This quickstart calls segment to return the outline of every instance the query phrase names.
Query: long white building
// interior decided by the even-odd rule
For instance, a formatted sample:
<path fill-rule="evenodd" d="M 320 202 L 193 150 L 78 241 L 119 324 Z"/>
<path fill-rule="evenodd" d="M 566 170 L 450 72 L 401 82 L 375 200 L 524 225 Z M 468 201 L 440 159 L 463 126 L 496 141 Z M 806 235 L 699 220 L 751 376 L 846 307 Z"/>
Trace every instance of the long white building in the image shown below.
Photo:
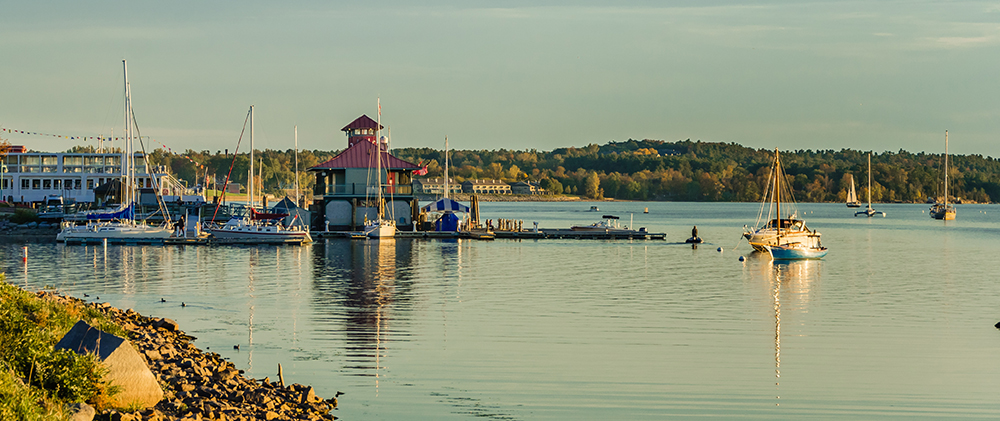
<path fill-rule="evenodd" d="M 57 195 L 79 202 L 95 202 L 94 188 L 121 177 L 123 153 L 67 153 L 29 152 L 22 146 L 13 146 L 7 156 L 3 157 L 0 172 L 2 178 L 0 196 L 4 201 L 23 203 L 44 202 L 46 196 Z M 154 180 L 146 171 L 142 153 L 136 153 L 136 171 L 138 188 L 151 188 Z M 155 174 L 157 178 L 165 174 Z"/>

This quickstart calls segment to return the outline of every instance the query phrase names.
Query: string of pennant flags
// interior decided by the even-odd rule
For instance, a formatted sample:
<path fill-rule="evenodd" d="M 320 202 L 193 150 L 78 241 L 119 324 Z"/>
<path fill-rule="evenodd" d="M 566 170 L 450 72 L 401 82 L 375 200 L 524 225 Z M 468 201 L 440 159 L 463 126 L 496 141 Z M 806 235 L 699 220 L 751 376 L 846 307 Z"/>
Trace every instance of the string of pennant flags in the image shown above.
<path fill-rule="evenodd" d="M 4 128 L 0 127 L 0 132 L 4 132 L 12 134 L 21 134 L 60 138 L 72 140 L 81 140 L 88 141 L 92 140 L 103 141 L 115 141 L 124 140 L 124 137 L 90 136 L 70 136 L 37 132 Z M 196 162 L 189 157 L 176 152 L 158 140 L 143 136 L 148 140 L 155 142 L 164 149 L 175 155 L 185 158 L 198 168 L 205 169 L 204 165 Z"/>

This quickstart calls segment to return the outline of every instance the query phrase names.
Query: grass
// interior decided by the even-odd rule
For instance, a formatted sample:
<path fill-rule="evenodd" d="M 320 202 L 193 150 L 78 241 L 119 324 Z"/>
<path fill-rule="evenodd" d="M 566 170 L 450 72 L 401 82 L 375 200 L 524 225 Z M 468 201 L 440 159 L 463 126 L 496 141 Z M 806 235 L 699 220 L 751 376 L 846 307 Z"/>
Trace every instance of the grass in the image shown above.
<path fill-rule="evenodd" d="M 99 409 L 108 408 L 110 400 L 116 390 L 102 380 L 106 370 L 93 355 L 81 356 L 66 350 L 54 351 L 54 346 L 78 320 L 83 320 L 100 329 L 124 337 L 124 330 L 107 319 L 93 308 L 77 304 L 61 304 L 39 298 L 35 295 L 7 283 L 0 273 L 0 419 L 25 420 L 63 418 L 62 409 L 68 403 L 86 402 Z"/>

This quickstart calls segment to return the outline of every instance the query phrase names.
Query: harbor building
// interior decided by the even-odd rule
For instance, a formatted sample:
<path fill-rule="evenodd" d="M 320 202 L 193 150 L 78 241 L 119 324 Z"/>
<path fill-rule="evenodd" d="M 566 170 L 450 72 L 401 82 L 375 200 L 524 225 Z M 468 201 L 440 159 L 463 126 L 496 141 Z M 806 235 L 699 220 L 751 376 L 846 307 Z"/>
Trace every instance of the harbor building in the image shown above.
<path fill-rule="evenodd" d="M 365 220 L 377 219 L 377 188 L 381 188 L 387 217 L 394 219 L 399 230 L 412 230 L 414 213 L 418 208 L 412 185 L 412 174 L 419 166 L 393 156 L 388 152 L 388 144 L 377 141 L 378 123 L 365 115 L 363 115 L 341 129 L 347 136 L 348 148 L 333 158 L 308 169 L 317 177 L 313 193 L 313 203 L 310 208 L 312 216 L 311 226 L 312 230 L 356 230 L 363 227 Z M 375 155 L 380 154 L 383 171 L 376 183 Z"/>
<path fill-rule="evenodd" d="M 444 178 L 427 178 L 423 179 L 414 179 L 413 186 L 415 193 L 429 195 L 443 195 L 445 191 Z M 448 186 L 449 194 L 453 194 L 462 193 L 462 187 L 461 183 L 457 183 L 454 179 L 449 178 L 449 184 Z"/>
<path fill-rule="evenodd" d="M 511 185 L 499 180 L 478 180 L 467 180 L 461 184 L 463 193 L 476 194 L 512 194 Z"/>
<path fill-rule="evenodd" d="M 91 203 L 96 201 L 95 189 L 122 177 L 122 153 L 58 153 L 29 151 L 23 146 L 12 146 L 6 156 L 0 157 L 0 200 L 17 203 L 44 203 L 47 197 L 60 196 L 68 202 Z M 153 188 L 153 177 L 166 177 L 161 173 L 147 174 L 142 153 L 135 153 L 136 179 L 139 188 Z"/>
<path fill-rule="evenodd" d="M 538 195 L 547 194 L 546 190 L 540 187 L 540 185 L 536 182 L 532 182 L 519 181 L 510 184 L 512 194 L 523 195 Z"/>

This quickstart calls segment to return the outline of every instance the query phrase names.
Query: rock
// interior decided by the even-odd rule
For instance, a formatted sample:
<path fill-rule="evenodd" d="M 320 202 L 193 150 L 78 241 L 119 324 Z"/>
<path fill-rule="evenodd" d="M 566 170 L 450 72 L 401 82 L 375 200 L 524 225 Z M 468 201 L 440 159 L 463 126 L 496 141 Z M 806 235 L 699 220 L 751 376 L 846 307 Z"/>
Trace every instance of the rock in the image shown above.
<path fill-rule="evenodd" d="M 309 386 L 302 391 L 300 396 L 299 403 L 305 404 L 308 403 L 313 402 L 317 400 L 313 387 Z"/>
<path fill-rule="evenodd" d="M 144 351 L 144 353 L 149 360 L 152 361 L 156 361 L 162 359 L 162 357 L 158 351 L 154 350 L 148 350 Z"/>
<path fill-rule="evenodd" d="M 39 227 L 37 222 L 30 222 L 26 224 L 27 229 L 28 228 L 32 228 L 31 229 Z"/>
<path fill-rule="evenodd" d="M 166 318 L 162 318 L 153 323 L 156 328 L 162 328 L 169 331 L 179 331 L 179 324 L 175 321 L 171 319 Z"/>
<path fill-rule="evenodd" d="M 268 421 L 273 420 L 278 418 L 279 416 L 276 412 L 272 411 L 267 411 L 264 415 L 264 419 Z"/>
<path fill-rule="evenodd" d="M 96 413 L 95 409 L 86 403 L 76 403 L 68 407 L 67 413 L 70 421 L 92 421 Z"/>
<path fill-rule="evenodd" d="M 82 355 L 93 353 L 109 369 L 106 378 L 111 384 L 121 387 L 121 392 L 114 396 L 113 403 L 120 408 L 138 404 L 145 408 L 152 407 L 163 398 L 163 392 L 144 360 L 133 347 L 128 344 L 125 339 L 94 328 L 81 320 L 59 341 L 55 348 L 71 350 Z"/>

